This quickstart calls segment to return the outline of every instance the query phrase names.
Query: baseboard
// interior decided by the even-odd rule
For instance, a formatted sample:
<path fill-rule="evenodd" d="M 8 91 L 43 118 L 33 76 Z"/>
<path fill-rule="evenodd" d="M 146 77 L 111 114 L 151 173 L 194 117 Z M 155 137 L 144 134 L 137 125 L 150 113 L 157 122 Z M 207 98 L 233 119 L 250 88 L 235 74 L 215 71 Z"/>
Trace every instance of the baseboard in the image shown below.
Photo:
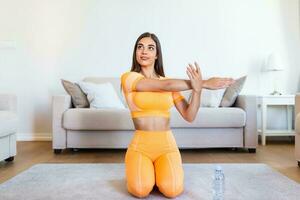
<path fill-rule="evenodd" d="M 17 133 L 17 141 L 52 141 L 52 133 Z"/>

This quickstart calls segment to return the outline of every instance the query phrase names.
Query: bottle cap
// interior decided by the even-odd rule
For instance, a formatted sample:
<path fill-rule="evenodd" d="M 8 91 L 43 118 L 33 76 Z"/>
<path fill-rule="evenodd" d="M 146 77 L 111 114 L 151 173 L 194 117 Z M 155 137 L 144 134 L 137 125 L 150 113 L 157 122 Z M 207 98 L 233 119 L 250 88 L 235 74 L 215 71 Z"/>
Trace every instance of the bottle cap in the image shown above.
<path fill-rule="evenodd" d="M 222 171 L 222 167 L 220 165 L 216 165 L 218 166 L 215 166 L 215 170 L 220 171 Z"/>

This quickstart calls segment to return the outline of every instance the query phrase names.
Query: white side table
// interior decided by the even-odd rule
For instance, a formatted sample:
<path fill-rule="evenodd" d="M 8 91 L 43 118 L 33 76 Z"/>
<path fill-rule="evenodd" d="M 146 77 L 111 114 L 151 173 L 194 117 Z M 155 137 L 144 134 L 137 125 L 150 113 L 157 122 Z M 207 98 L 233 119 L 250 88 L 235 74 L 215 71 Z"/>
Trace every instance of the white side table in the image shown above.
<path fill-rule="evenodd" d="M 261 125 L 262 129 L 257 131 L 261 133 L 262 145 L 266 145 L 266 136 L 294 136 L 296 131 L 292 130 L 292 114 L 293 108 L 295 104 L 295 95 L 264 95 L 262 96 L 258 96 L 257 98 L 257 102 L 258 104 L 261 108 Z M 287 116 L 287 130 L 268 130 L 267 127 L 267 107 L 273 105 L 282 105 L 286 106 Z"/>

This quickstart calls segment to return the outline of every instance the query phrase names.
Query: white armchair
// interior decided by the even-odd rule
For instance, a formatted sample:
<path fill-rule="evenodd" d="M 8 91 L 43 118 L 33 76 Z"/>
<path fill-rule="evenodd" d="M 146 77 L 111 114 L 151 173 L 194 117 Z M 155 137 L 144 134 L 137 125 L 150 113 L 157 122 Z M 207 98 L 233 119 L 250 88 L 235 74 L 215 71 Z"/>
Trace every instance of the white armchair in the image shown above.
<path fill-rule="evenodd" d="M 300 93 L 297 93 L 295 97 L 295 133 L 295 154 L 297 162 L 298 160 L 298 165 L 300 168 Z"/>
<path fill-rule="evenodd" d="M 7 94 L 0 94 L 0 161 L 4 160 L 8 162 L 14 160 L 14 156 L 15 156 L 17 152 L 16 145 L 17 121 L 18 121 L 17 116 L 17 98 L 15 95 Z"/>

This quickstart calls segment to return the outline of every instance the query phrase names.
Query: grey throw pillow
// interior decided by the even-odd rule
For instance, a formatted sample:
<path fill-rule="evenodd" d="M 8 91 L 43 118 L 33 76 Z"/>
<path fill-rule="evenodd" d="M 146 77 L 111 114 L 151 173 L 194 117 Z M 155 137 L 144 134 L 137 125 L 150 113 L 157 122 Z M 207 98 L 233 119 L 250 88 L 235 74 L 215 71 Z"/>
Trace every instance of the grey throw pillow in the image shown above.
<path fill-rule="evenodd" d="M 244 76 L 236 80 L 234 84 L 233 84 L 227 88 L 226 89 L 221 102 L 220 105 L 220 107 L 228 107 L 232 106 L 235 102 L 237 97 L 241 91 L 246 80 L 247 76 Z"/>
<path fill-rule="evenodd" d="M 62 84 L 67 93 L 71 96 L 72 102 L 75 108 L 88 108 L 89 106 L 89 102 L 86 95 L 81 89 L 78 84 L 70 82 L 70 81 L 65 80 L 61 79 Z"/>

